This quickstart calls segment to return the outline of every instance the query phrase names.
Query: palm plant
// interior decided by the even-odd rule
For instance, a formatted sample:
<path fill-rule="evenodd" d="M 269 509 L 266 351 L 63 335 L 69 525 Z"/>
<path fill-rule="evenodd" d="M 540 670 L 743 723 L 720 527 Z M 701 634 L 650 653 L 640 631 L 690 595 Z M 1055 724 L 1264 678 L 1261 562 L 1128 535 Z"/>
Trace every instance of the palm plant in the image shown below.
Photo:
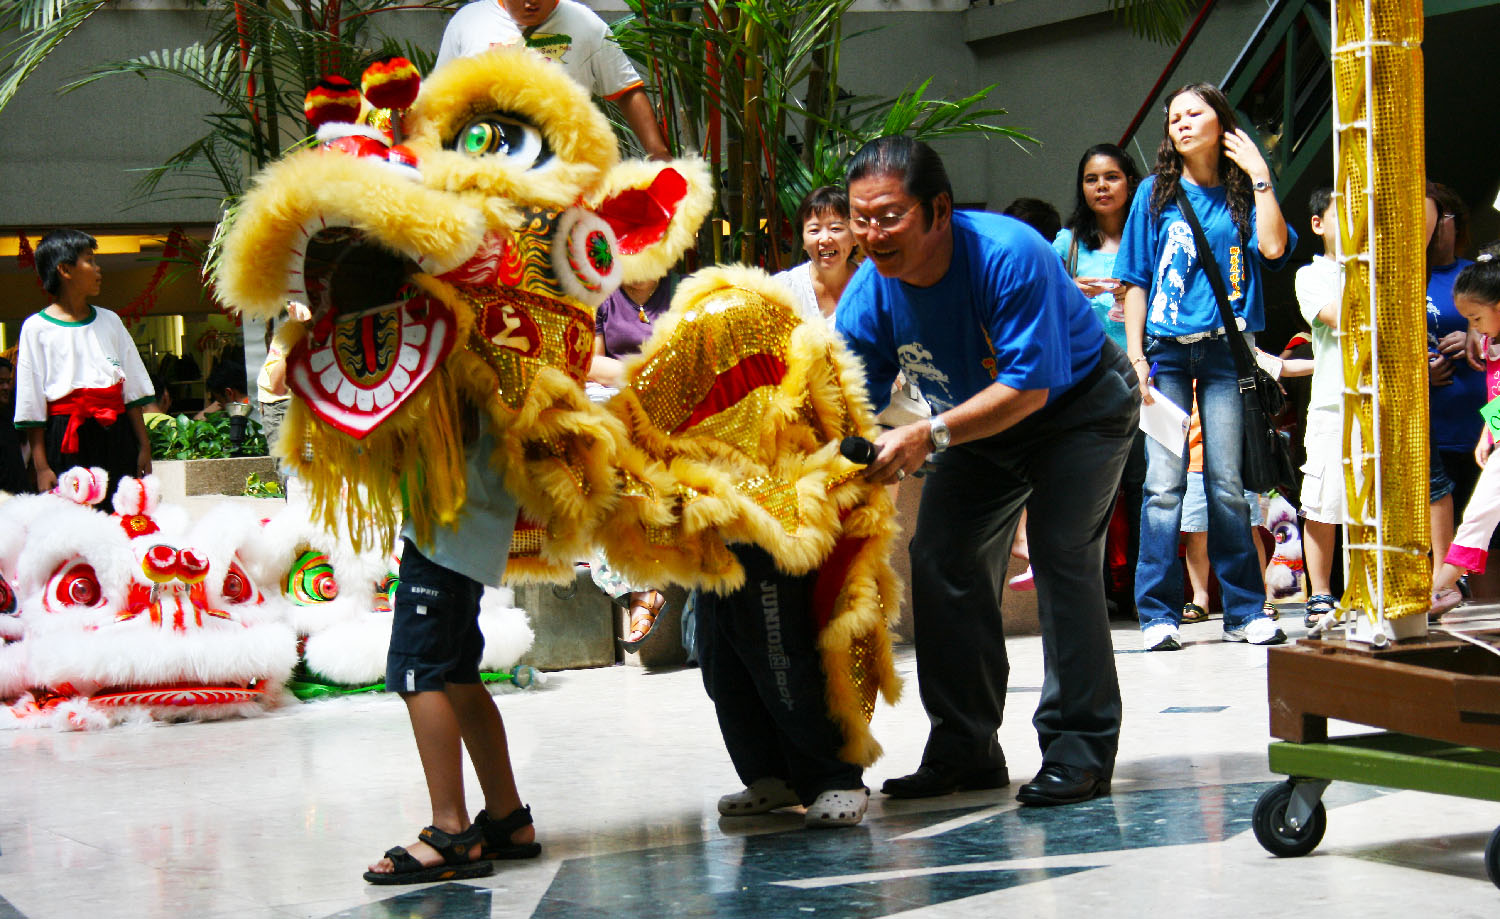
<path fill-rule="evenodd" d="M 632 14 L 615 23 L 615 38 L 649 76 L 659 95 L 669 144 L 677 152 L 701 153 L 708 162 L 719 194 L 699 250 L 714 262 L 735 259 L 780 269 L 796 234 L 784 221 L 811 188 L 840 182 L 849 159 L 863 142 L 881 134 L 906 133 L 923 140 L 965 135 L 1007 139 L 1019 145 L 1037 142 L 1021 131 L 992 123 L 1007 111 L 987 105 L 993 84 L 954 102 L 927 96 L 931 79 L 894 97 L 851 98 L 840 89 L 839 72 L 843 18 L 854 0 L 627 0 Z M 1112 10 L 1138 34 L 1154 40 L 1170 40 L 1179 34 L 1194 0 L 1109 0 Z"/>
<path fill-rule="evenodd" d="M 923 140 L 966 133 L 1000 137 L 1019 143 L 1035 141 L 1018 130 L 989 123 L 1005 110 L 982 107 L 993 85 L 955 102 L 926 97 L 930 81 L 892 98 L 854 99 L 841 92 L 837 78 L 843 40 L 842 17 L 854 0 L 627 0 L 633 13 L 614 24 L 615 38 L 646 72 L 658 92 L 670 146 L 677 152 L 701 153 L 708 162 L 718 190 L 714 218 L 707 223 L 700 251 L 713 262 L 735 260 L 781 268 L 790 235 L 783 221 L 809 189 L 840 181 L 847 160 L 862 142 L 876 135 L 909 131 Z"/>
<path fill-rule="evenodd" d="M 322 76 L 337 72 L 358 85 L 360 72 L 373 60 L 396 53 L 407 57 L 423 69 L 430 69 L 434 55 L 422 48 L 402 45 L 374 29 L 375 14 L 397 10 L 450 8 L 462 0 L 351 0 L 236 0 L 226 5 L 207 0 L 196 0 L 204 5 L 209 29 L 203 41 L 101 64 L 62 88 L 65 92 L 107 78 L 129 76 L 185 82 L 212 99 L 204 134 L 144 173 L 136 187 L 140 198 L 208 199 L 219 204 L 228 223 L 249 178 L 292 146 L 307 141 L 302 100 Z M 19 35 L 0 50 L 0 109 L 10 100 L 26 77 L 70 34 L 104 5 L 103 0 L 21 0 L 0 10 L 0 33 Z M 173 274 L 204 271 L 212 279 L 216 249 L 186 237 L 166 261 L 173 263 Z"/>
<path fill-rule="evenodd" d="M 955 101 L 928 98 L 929 80 L 892 98 L 852 98 L 841 90 L 838 79 L 843 17 L 854 0 L 627 0 L 632 13 L 615 24 L 616 36 L 657 88 L 670 144 L 679 152 L 702 152 L 710 164 L 719 193 L 715 219 L 708 222 L 700 251 L 712 263 L 733 259 L 780 268 L 789 247 L 784 218 L 810 188 L 839 181 L 849 157 L 868 137 L 905 131 L 925 140 L 961 135 L 999 137 L 1020 144 L 1036 141 L 1016 129 L 991 123 L 1006 110 L 985 106 L 994 85 Z M 229 4 L 200 0 L 208 14 L 211 32 L 202 42 L 98 66 L 67 88 L 122 74 L 185 81 L 216 101 L 206 133 L 143 176 L 140 193 L 220 200 L 229 216 L 249 176 L 304 139 L 302 98 L 321 76 L 335 72 L 355 80 L 368 62 L 391 53 L 403 54 L 425 72 L 433 56 L 422 48 L 402 46 L 373 28 L 375 14 L 396 10 L 449 8 L 464 0 L 233 0 Z M 14 0 L 0 6 L 0 34 L 11 39 L 0 48 L 0 110 L 49 54 L 108 0 Z M 1160 41 L 1177 35 L 1194 0 L 1107 0 L 1110 6 L 1137 34 Z"/>
<path fill-rule="evenodd" d="M 220 199 L 228 206 L 243 192 L 247 178 L 279 157 L 289 147 L 306 140 L 303 98 L 322 76 L 337 73 L 358 84 L 360 71 L 372 61 L 394 53 L 409 57 L 420 67 L 431 64 L 433 55 L 420 47 L 405 46 L 373 29 L 374 13 L 414 7 L 403 0 L 298 0 L 290 4 L 265 0 L 237 0 L 226 7 L 203 0 L 209 11 L 209 36 L 200 42 L 99 65 L 63 89 L 67 91 L 103 79 L 127 75 L 184 82 L 207 94 L 215 104 L 207 117 L 207 132 L 146 173 L 140 184 L 141 194 Z M 420 8 L 441 9 L 455 4 L 458 0 L 421 3 Z M 162 185 L 168 176 L 175 178 L 169 188 Z"/>

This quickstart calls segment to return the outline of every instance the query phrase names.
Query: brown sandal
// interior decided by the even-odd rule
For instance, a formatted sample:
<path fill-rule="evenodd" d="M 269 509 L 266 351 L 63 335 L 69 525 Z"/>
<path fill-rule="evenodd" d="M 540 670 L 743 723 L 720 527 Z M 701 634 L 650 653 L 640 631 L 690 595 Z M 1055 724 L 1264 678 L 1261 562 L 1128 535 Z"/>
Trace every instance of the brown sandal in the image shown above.
<path fill-rule="evenodd" d="M 641 635 L 636 639 L 622 639 L 621 643 L 626 651 L 635 652 L 655 631 L 654 626 L 667 607 L 667 598 L 661 591 L 653 589 L 644 592 L 647 602 L 633 602 L 630 609 L 630 633 Z"/>

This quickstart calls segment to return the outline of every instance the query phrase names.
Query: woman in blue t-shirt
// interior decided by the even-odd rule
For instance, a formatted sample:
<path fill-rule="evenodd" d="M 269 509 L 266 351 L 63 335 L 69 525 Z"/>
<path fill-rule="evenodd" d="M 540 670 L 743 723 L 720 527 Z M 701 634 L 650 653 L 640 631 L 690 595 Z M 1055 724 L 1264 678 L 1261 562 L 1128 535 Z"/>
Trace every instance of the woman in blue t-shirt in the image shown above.
<path fill-rule="evenodd" d="M 1127 345 L 1123 318 L 1123 291 L 1115 274 L 1114 266 L 1134 191 L 1140 182 L 1140 174 L 1130 155 L 1114 144 L 1100 143 L 1086 150 L 1078 165 L 1075 208 L 1051 245 L 1063 260 L 1068 272 L 1090 303 L 1106 334 L 1124 349 Z"/>
<path fill-rule="evenodd" d="M 1123 311 L 1124 290 L 1115 274 L 1115 262 L 1133 195 L 1142 178 L 1131 155 L 1112 143 L 1099 143 L 1087 149 L 1078 163 L 1075 208 L 1051 244 L 1080 290 L 1087 298 L 1105 333 L 1123 349 L 1127 347 Z M 1137 430 L 1120 484 L 1127 517 L 1126 576 L 1117 586 L 1106 570 L 1106 588 L 1119 607 L 1128 611 L 1133 605 L 1133 579 L 1137 562 L 1141 499 L 1146 469 L 1145 435 Z"/>
<path fill-rule="evenodd" d="M 1114 268 L 1125 285 L 1126 349 L 1140 378 L 1145 402 L 1151 403 L 1150 384 L 1185 411 L 1191 409 L 1195 382 L 1204 442 L 1204 474 L 1209 506 L 1208 550 L 1223 592 L 1225 640 L 1269 645 L 1285 641 L 1285 635 L 1265 613 L 1263 578 L 1251 537 L 1249 508 L 1242 489 L 1241 459 L 1243 419 L 1235 366 L 1227 335 L 1244 333 L 1249 344 L 1265 324 L 1260 279 L 1262 265 L 1275 269 L 1284 265 L 1297 239 L 1285 222 L 1270 184 L 1270 169 L 1252 139 L 1240 129 L 1224 94 L 1209 83 L 1185 85 L 1168 96 L 1164 132 L 1153 174 L 1143 181 L 1132 203 Z M 1147 650 L 1178 650 L 1183 583 L 1177 549 L 1186 467 L 1184 456 L 1151 439 L 1143 497 L 1136 585 L 1137 610 Z M 1211 244 L 1238 327 L 1226 330 L 1217 299 L 1200 260 L 1192 230 L 1175 198 L 1181 188 Z"/>

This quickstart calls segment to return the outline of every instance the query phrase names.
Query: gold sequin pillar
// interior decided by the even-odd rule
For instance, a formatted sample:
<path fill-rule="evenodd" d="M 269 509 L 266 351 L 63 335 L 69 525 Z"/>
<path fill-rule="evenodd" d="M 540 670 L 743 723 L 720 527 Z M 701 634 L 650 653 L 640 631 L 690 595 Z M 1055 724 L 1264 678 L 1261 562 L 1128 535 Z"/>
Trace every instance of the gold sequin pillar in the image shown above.
<path fill-rule="evenodd" d="M 1333 57 L 1336 200 L 1340 209 L 1340 259 L 1346 272 L 1341 321 L 1345 385 L 1344 404 L 1345 482 L 1349 515 L 1349 583 L 1342 602 L 1357 616 L 1366 616 L 1376 643 L 1412 632 L 1414 619 L 1390 634 L 1381 622 L 1416 615 L 1424 627 L 1430 592 L 1428 471 L 1429 467 L 1424 256 L 1424 126 L 1421 0 L 1336 0 Z M 1350 633 L 1359 638 L 1358 622 Z"/>

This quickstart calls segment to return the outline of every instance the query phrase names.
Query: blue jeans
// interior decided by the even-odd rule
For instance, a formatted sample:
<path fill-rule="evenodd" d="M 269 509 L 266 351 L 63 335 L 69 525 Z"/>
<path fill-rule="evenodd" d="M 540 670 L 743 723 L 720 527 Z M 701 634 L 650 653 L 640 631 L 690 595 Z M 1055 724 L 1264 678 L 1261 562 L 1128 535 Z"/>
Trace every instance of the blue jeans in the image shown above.
<path fill-rule="evenodd" d="M 1155 385 L 1170 401 L 1191 410 L 1195 379 L 1204 450 L 1204 478 L 1208 507 L 1208 555 L 1221 587 L 1225 629 L 1237 628 L 1254 619 L 1263 617 L 1264 583 L 1250 528 L 1249 507 L 1242 488 L 1241 459 L 1243 418 L 1234 360 L 1226 339 L 1222 337 L 1184 344 L 1171 339 L 1146 338 L 1146 355 L 1156 366 Z M 1142 500 L 1140 547 L 1136 579 L 1137 612 L 1143 629 L 1160 624 L 1179 625 L 1185 596 L 1183 570 L 1177 553 L 1187 466 L 1186 455 L 1179 457 L 1153 439 L 1147 439 L 1148 465 Z"/>

